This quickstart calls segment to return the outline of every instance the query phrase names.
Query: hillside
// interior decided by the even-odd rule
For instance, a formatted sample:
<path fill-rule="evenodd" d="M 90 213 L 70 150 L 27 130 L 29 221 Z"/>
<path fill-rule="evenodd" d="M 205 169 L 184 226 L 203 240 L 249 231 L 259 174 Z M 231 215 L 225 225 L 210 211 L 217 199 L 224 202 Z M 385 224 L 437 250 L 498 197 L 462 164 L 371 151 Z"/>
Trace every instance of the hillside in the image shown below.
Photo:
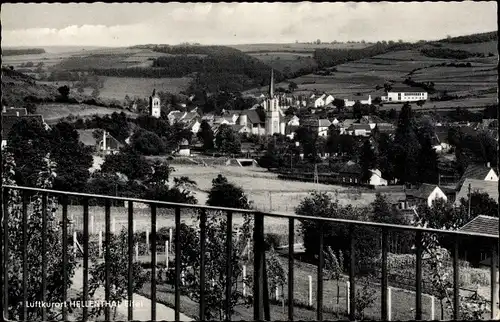
<path fill-rule="evenodd" d="M 68 100 L 62 100 L 57 87 L 52 85 L 43 84 L 31 77 L 17 71 L 6 68 L 2 68 L 2 105 L 12 107 L 24 107 L 31 105 L 36 107 L 36 113 L 42 115 L 48 120 L 53 122 L 71 115 L 76 116 L 87 116 L 95 114 L 101 115 L 110 114 L 123 111 L 133 117 L 136 115 L 125 110 L 111 102 L 105 101 L 98 99 L 96 100 L 88 96 L 71 92 Z"/>

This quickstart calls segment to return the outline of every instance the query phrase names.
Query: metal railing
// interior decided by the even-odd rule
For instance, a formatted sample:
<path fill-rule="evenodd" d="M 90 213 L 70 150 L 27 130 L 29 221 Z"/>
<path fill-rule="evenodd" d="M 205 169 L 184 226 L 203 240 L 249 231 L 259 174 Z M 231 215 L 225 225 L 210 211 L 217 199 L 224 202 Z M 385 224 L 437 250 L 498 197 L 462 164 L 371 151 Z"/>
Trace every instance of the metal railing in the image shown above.
<path fill-rule="evenodd" d="M 175 321 L 180 320 L 181 256 L 180 242 L 181 220 L 181 209 L 194 209 L 200 212 L 200 285 L 199 316 L 200 320 L 205 320 L 205 261 L 206 219 L 207 211 L 222 211 L 227 213 L 226 246 L 227 259 L 230 259 L 233 246 L 233 214 L 250 214 L 254 216 L 253 240 L 254 244 L 254 262 L 253 309 L 254 321 L 271 320 L 265 258 L 266 245 L 264 239 L 264 217 L 275 217 L 288 219 L 289 235 L 288 245 L 295 245 L 295 222 L 307 220 L 320 223 L 334 223 L 348 225 L 350 254 L 349 263 L 349 320 L 356 320 L 356 304 L 355 269 L 356 263 L 355 246 L 356 240 L 354 234 L 356 227 L 370 227 L 380 229 L 382 237 L 381 312 L 381 320 L 388 320 L 388 237 L 390 231 L 413 231 L 416 235 L 416 286 L 415 320 L 422 320 L 422 262 L 423 244 L 422 233 L 432 233 L 454 237 L 453 256 L 453 295 L 454 319 L 459 319 L 459 275 L 458 242 L 460 238 L 471 237 L 479 237 L 494 240 L 492 250 L 491 280 L 495 281 L 498 262 L 498 236 L 457 231 L 446 231 L 434 229 L 360 221 L 274 213 L 266 213 L 253 210 L 227 208 L 165 202 L 158 201 L 70 192 L 15 186 L 2 186 L 3 222 L 3 254 L 2 273 L 4 278 L 3 293 L 4 320 L 8 320 L 7 312 L 9 305 L 8 281 L 9 235 L 7 230 L 9 221 L 8 198 L 10 189 L 20 191 L 22 195 L 22 228 L 23 244 L 26 250 L 29 194 L 37 193 L 42 195 L 42 231 L 44 235 L 47 228 L 47 203 L 49 195 L 57 196 L 62 204 L 62 260 L 65 268 L 68 263 L 68 199 L 71 197 L 81 199 L 83 206 L 83 295 L 85 301 L 89 295 L 89 278 L 88 274 L 89 250 L 89 199 L 103 199 L 105 203 L 105 248 L 104 252 L 105 270 L 105 301 L 110 299 L 110 247 L 109 242 L 111 234 L 111 200 L 118 200 L 128 202 L 128 301 L 133 301 L 133 239 L 134 203 L 150 204 L 151 220 L 151 263 L 156 263 L 156 238 L 157 210 L 158 206 L 175 209 Z M 294 321 L 294 247 L 288 247 L 288 320 Z M 323 252 L 319 251 L 317 274 L 317 297 L 316 316 L 317 320 L 323 320 L 323 277 L 324 259 Z M 41 253 L 42 265 L 41 301 L 45 300 L 47 293 L 46 266 L 47 242 L 42 237 Z M 229 261 L 226 265 L 226 281 L 225 309 L 226 317 L 230 320 L 230 312 L 232 269 Z M 156 266 L 151 264 L 151 320 L 156 320 Z M 27 268 L 26 251 L 23 255 L 22 275 L 23 303 L 27 300 Z M 68 271 L 63 271 L 63 299 L 67 301 Z M 320 250 L 324 247 L 324 236 L 323 225 L 319 225 L 318 237 Z M 491 282 L 491 299 L 495 299 L 498 292 L 497 283 Z M 132 321 L 134 313 L 132 305 L 128 305 L 128 319 Z M 110 320 L 110 307 L 105 307 L 105 319 Z M 67 321 L 68 315 L 67 309 L 63 306 L 63 319 Z M 88 320 L 87 308 L 83 307 L 83 320 Z M 492 308 L 492 319 L 497 314 L 493 303 Z M 46 318 L 45 309 L 42 309 L 42 318 Z M 26 317 L 26 304 L 22 318 Z"/>

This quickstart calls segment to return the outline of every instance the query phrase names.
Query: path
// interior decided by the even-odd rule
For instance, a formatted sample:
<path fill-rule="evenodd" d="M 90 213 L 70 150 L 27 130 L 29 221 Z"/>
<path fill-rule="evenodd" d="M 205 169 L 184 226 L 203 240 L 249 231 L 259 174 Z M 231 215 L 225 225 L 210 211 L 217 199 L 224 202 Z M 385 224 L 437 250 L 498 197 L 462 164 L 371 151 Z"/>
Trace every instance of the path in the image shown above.
<path fill-rule="evenodd" d="M 151 321 L 151 300 L 134 292 L 133 297 L 134 308 L 133 311 L 133 321 Z M 175 321 L 175 310 L 167 306 L 160 303 L 156 303 L 156 320 Z M 79 267 L 75 269 L 75 274 L 72 280 L 72 289 L 79 290 L 83 290 L 83 267 Z M 126 317 L 128 316 L 127 302 L 122 302 L 117 308 L 118 313 Z M 100 299 L 104 299 L 104 289 L 98 289 L 95 294 L 95 298 Z M 194 320 L 181 313 L 180 314 L 180 321 L 192 321 Z"/>

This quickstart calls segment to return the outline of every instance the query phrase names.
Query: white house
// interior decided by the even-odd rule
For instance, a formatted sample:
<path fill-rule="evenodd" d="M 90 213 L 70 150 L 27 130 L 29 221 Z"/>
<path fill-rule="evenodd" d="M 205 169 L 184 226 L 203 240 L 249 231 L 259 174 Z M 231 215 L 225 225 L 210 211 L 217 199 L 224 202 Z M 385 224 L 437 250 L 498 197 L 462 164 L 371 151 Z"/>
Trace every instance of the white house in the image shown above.
<path fill-rule="evenodd" d="M 179 147 L 179 152 L 178 150 L 179 155 L 184 156 L 190 156 L 190 149 L 188 141 L 185 138 L 181 143 Z"/>
<path fill-rule="evenodd" d="M 353 124 L 345 130 L 345 133 L 349 135 L 358 136 L 370 136 L 371 134 L 371 130 L 372 130 L 369 124 L 360 124 L 354 123 L 356 124 Z"/>
<path fill-rule="evenodd" d="M 334 97 L 332 95 L 322 94 L 322 95 L 314 100 L 314 108 L 326 106 L 327 105 L 334 101 Z"/>
<path fill-rule="evenodd" d="M 345 107 L 353 107 L 355 105 L 356 101 L 354 100 L 344 99 L 344 103 Z M 371 105 L 372 103 L 371 95 L 369 95 L 367 100 L 360 100 L 360 104 L 365 105 Z"/>
<path fill-rule="evenodd" d="M 481 164 L 471 164 L 467 167 L 458 183 L 456 190 L 461 190 L 462 186 L 467 179 L 471 179 L 481 181 L 487 181 L 498 182 L 499 178 L 494 169 L 490 167 L 489 163 L 485 165 Z"/>
<path fill-rule="evenodd" d="M 402 88 L 393 88 L 387 92 L 387 96 L 382 96 L 381 98 L 382 102 L 386 103 L 390 103 L 392 102 L 396 103 L 405 102 L 413 102 L 420 101 L 428 99 L 428 94 L 427 92 L 417 88 L 404 87 Z"/>
<path fill-rule="evenodd" d="M 427 184 L 422 184 L 419 189 L 413 190 L 406 190 L 406 207 L 404 208 L 409 208 L 416 207 L 420 204 L 425 204 L 430 207 L 432 207 L 433 202 L 439 199 L 443 199 L 445 202 L 448 199 L 446 195 L 437 185 Z"/>
<path fill-rule="evenodd" d="M 289 126 L 298 126 L 300 125 L 300 121 L 299 117 L 298 117 L 295 115 L 293 115 L 288 121 L 286 125 Z"/>
<path fill-rule="evenodd" d="M 372 174 L 369 180 L 369 184 L 373 186 L 387 186 L 388 182 L 387 180 L 382 178 L 381 171 L 377 169 L 373 169 L 375 170 L 370 170 L 370 171 Z"/>

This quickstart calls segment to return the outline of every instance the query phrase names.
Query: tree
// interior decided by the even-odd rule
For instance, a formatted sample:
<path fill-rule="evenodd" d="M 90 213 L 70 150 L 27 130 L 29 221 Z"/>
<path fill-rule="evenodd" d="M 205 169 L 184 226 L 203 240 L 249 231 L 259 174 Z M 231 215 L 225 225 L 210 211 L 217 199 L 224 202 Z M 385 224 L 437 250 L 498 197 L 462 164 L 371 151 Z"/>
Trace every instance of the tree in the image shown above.
<path fill-rule="evenodd" d="M 101 171 L 105 173 L 121 173 L 127 176 L 128 180 L 142 180 L 146 178 L 151 172 L 151 168 L 149 164 L 145 158 L 136 152 L 136 151 L 126 147 L 120 151 L 120 153 L 112 155 L 107 155 L 103 164 L 101 167 Z"/>
<path fill-rule="evenodd" d="M 207 205 L 214 206 L 226 207 L 230 208 L 249 209 L 250 205 L 247 197 L 241 187 L 238 187 L 228 181 L 227 178 L 219 174 L 216 178 L 212 180 L 212 187 L 208 194 Z"/>
<path fill-rule="evenodd" d="M 152 132 L 144 130 L 140 130 L 135 132 L 131 139 L 131 147 L 138 152 L 144 155 L 159 155 L 165 153 L 165 144 L 159 136 Z"/>
<path fill-rule="evenodd" d="M 29 279 L 27 285 L 27 302 L 41 301 L 40 292 L 42 285 L 42 267 L 45 263 L 47 295 L 45 301 L 49 303 L 64 303 L 63 293 L 69 291 L 70 283 L 63 287 L 63 270 L 71 281 L 77 264 L 72 249 L 72 245 L 68 245 L 67 264 L 63 267 L 62 254 L 62 241 L 56 215 L 57 201 L 55 197 L 49 196 L 46 205 L 46 230 L 42 232 L 42 215 L 44 211 L 41 192 L 31 195 L 31 201 L 32 207 L 28 207 L 27 228 L 27 248 L 23 246 L 22 217 L 22 200 L 20 192 L 16 190 L 9 190 L 7 201 L 9 212 L 8 232 L 9 238 L 9 258 L 3 260 L 10 266 L 7 272 L 8 282 L 2 277 L 3 284 L 8 286 L 9 305 L 7 318 L 17 320 L 21 318 L 23 307 L 23 274 L 21 269 L 24 255 L 29 266 Z M 51 189 L 55 173 L 55 165 L 50 159 L 50 155 L 46 154 L 41 161 L 42 165 L 35 185 L 45 189 Z M 8 152 L 5 156 L 4 171 L 2 175 L 2 185 L 17 185 L 15 178 L 16 165 L 14 156 Z M 49 306 L 46 310 L 48 320 L 59 320 L 62 312 L 60 308 Z M 34 321 L 42 318 L 40 309 L 27 307 L 27 315 L 24 319 Z M 44 239 L 47 246 L 46 261 L 42 264 L 41 247 Z"/>
<path fill-rule="evenodd" d="M 420 145 L 416 134 L 414 116 L 411 107 L 408 103 L 405 103 L 400 113 L 394 141 L 394 164 L 395 176 L 403 183 L 411 183 L 417 181 L 418 154 L 420 149 Z"/>
<path fill-rule="evenodd" d="M 298 90 L 298 86 L 295 82 L 291 81 L 290 81 L 288 85 L 288 89 L 292 92 L 294 92 L 297 88 Z"/>
<path fill-rule="evenodd" d="M 361 101 L 356 101 L 354 105 L 353 106 L 353 117 L 354 119 L 359 120 L 363 115 L 362 110 L 362 106 L 360 102 Z"/>
<path fill-rule="evenodd" d="M 58 88 L 58 92 L 59 92 L 62 99 L 66 101 L 66 99 L 67 101 L 69 96 L 70 90 L 70 88 L 66 85 L 65 85 Z"/>
<path fill-rule="evenodd" d="M 197 134 L 198 138 L 203 142 L 203 147 L 204 151 L 208 151 L 213 149 L 214 147 L 214 135 L 212 130 L 211 127 L 206 120 L 202 120 L 200 127 L 200 131 Z"/>
<path fill-rule="evenodd" d="M 172 172 L 176 171 L 175 170 L 174 168 L 169 166 L 170 165 L 165 162 L 157 161 L 153 164 L 153 170 L 147 182 L 151 185 L 158 186 L 164 186 L 168 184 L 169 178 Z"/>
<path fill-rule="evenodd" d="M 436 151 L 433 147 L 431 143 L 431 138 L 427 136 L 427 137 L 423 139 L 419 153 L 418 162 L 418 177 L 420 182 L 429 183 L 438 183 L 438 175 L 439 177 L 438 168 L 438 157 Z"/>
<path fill-rule="evenodd" d="M 378 165 L 377 162 L 377 157 L 373 147 L 369 140 L 365 140 L 362 148 L 360 160 L 360 164 L 363 172 L 362 176 L 362 180 L 365 182 L 369 181 L 372 174 L 370 170 L 376 169 Z"/>
<path fill-rule="evenodd" d="M 28 114 L 36 114 L 37 108 L 36 104 L 34 102 L 30 102 L 28 101 L 25 105 L 25 107 L 27 111 Z"/>
<path fill-rule="evenodd" d="M 215 142 L 218 149 L 221 153 L 226 154 L 237 154 L 241 152 L 241 142 L 238 136 L 232 129 L 232 128 L 225 124 L 221 125 L 217 134 Z"/>
<path fill-rule="evenodd" d="M 471 191 L 470 197 L 466 199 L 462 198 L 460 201 L 460 204 L 464 211 L 469 208 L 469 198 L 470 200 L 470 208 L 471 210 L 470 215 L 467 219 L 471 219 L 470 220 L 479 215 L 484 215 L 494 217 L 498 217 L 498 203 L 495 199 L 491 198 L 488 194 L 476 191 Z"/>

